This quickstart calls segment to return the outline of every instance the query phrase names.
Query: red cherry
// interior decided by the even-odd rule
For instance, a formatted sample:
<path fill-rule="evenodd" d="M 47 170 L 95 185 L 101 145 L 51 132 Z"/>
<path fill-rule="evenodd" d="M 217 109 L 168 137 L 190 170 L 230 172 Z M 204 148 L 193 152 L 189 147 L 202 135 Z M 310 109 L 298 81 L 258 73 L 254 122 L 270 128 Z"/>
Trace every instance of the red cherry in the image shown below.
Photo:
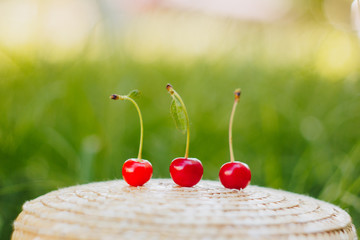
<path fill-rule="evenodd" d="M 171 162 L 170 169 L 170 173 L 172 178 L 174 182 L 180 186 L 185 187 L 191 187 L 197 184 L 201 179 L 203 175 L 203 165 L 202 167 L 201 161 L 195 158 L 176 158 Z"/>
<path fill-rule="evenodd" d="M 149 181 L 152 175 L 153 171 L 152 165 L 149 161 L 145 160 L 138 161 L 138 159 L 129 159 L 124 162 L 122 169 L 122 174 L 125 181 L 130 185 L 135 187 L 144 185 L 145 183 Z"/>
<path fill-rule="evenodd" d="M 250 183 L 251 177 L 251 173 L 250 169 L 247 164 L 241 162 L 235 161 L 233 162 L 229 162 L 224 164 L 221 168 L 219 173 L 219 177 L 221 182 L 224 187 L 232 189 L 243 189 Z"/>

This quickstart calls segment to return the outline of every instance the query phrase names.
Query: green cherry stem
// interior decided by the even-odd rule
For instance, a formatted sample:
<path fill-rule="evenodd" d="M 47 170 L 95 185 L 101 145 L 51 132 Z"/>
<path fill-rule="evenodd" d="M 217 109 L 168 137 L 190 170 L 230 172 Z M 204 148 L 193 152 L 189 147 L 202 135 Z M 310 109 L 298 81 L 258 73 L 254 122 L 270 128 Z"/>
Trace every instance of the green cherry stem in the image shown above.
<path fill-rule="evenodd" d="M 140 109 L 135 100 L 132 99 L 132 98 L 125 95 L 120 95 L 114 94 L 110 96 L 111 99 L 116 100 L 127 100 L 131 101 L 136 108 L 139 116 L 140 122 L 140 142 L 138 155 L 137 160 L 141 162 L 142 161 L 142 157 L 143 139 L 143 121 Z"/>
<path fill-rule="evenodd" d="M 233 162 L 235 161 L 233 149 L 232 140 L 232 129 L 233 121 L 235 113 L 236 107 L 239 101 L 241 93 L 241 91 L 240 89 L 236 89 L 234 93 L 235 94 L 235 98 L 230 118 L 229 129 L 229 139 L 230 157 L 230 161 Z"/>
<path fill-rule="evenodd" d="M 173 88 L 171 84 L 167 84 L 167 87 L 166 87 L 169 93 L 176 98 L 180 103 L 184 110 L 184 111 L 186 118 L 186 129 L 187 133 L 186 142 L 186 147 L 185 154 L 184 158 L 188 158 L 189 154 L 189 150 L 190 134 L 190 128 L 189 119 L 186 107 L 181 97 Z"/>

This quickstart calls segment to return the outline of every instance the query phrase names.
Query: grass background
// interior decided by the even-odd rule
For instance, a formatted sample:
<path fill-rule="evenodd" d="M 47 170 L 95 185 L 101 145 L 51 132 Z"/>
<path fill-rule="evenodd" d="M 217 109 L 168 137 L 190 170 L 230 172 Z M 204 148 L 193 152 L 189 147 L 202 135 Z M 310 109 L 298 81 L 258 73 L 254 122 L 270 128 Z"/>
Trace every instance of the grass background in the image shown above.
<path fill-rule="evenodd" d="M 136 21 L 131 30 L 125 30 L 120 41 L 105 37 L 99 42 L 89 35 L 89 42 L 73 54 L 54 60 L 58 54 L 36 46 L 15 50 L 2 46 L 0 61 L 0 239 L 9 239 L 12 229 L 12 222 L 20 212 L 23 203 L 49 191 L 76 184 L 121 178 L 121 167 L 124 160 L 137 156 L 139 133 L 137 112 L 130 103 L 109 101 L 111 93 L 125 94 L 135 88 L 141 90 L 143 96 L 138 101 L 144 120 L 144 142 L 143 157 L 151 161 L 154 168 L 154 178 L 169 178 L 168 167 L 172 159 L 183 155 L 186 137 L 176 130 L 169 113 L 170 99 L 165 87 L 168 82 L 181 94 L 188 108 L 191 125 L 190 157 L 197 157 L 204 165 L 204 179 L 217 180 L 219 167 L 229 159 L 228 146 L 228 122 L 233 101 L 233 89 L 241 87 L 243 92 L 235 118 L 233 133 L 235 158 L 248 164 L 252 171 L 252 184 L 282 189 L 315 197 L 338 205 L 350 213 L 356 226 L 360 227 L 360 101 L 359 46 L 357 38 L 352 32 L 339 30 L 323 22 L 314 20 L 279 24 L 230 23 L 226 20 L 188 15 L 184 25 L 184 15 L 158 14 Z M 189 25 L 206 21 L 210 29 L 199 33 L 216 39 L 196 53 L 179 49 L 171 28 L 187 36 Z M 160 26 L 158 30 L 146 34 L 143 30 L 149 27 Z M 167 37 L 165 43 L 160 37 L 163 32 L 170 33 Z M 190 44 L 203 44 L 191 39 Z M 164 25 L 165 20 L 170 21 L 170 25 Z"/>

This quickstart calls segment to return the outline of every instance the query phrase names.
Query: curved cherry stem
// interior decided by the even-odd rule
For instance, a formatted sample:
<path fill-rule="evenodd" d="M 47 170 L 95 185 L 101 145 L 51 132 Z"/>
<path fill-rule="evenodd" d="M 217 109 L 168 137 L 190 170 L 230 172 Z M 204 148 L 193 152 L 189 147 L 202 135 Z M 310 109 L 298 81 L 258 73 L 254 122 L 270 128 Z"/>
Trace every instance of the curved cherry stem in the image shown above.
<path fill-rule="evenodd" d="M 189 154 L 189 150 L 190 134 L 190 128 L 189 119 L 186 107 L 181 97 L 173 88 L 171 84 L 167 84 L 167 87 L 166 87 L 170 94 L 177 98 L 177 99 L 180 103 L 184 110 L 185 115 L 186 119 L 186 129 L 187 133 L 186 142 L 186 147 L 185 154 L 184 158 L 188 158 Z"/>
<path fill-rule="evenodd" d="M 232 129 L 233 121 L 235 113 L 236 107 L 239 101 L 241 93 L 241 91 L 240 89 L 236 89 L 234 93 L 235 94 L 235 98 L 230 118 L 229 129 L 229 139 L 230 157 L 230 161 L 233 162 L 235 161 L 233 149 L 232 140 Z"/>
<path fill-rule="evenodd" d="M 142 157 L 143 139 L 143 121 L 140 109 L 135 100 L 132 99 L 132 98 L 125 95 L 120 95 L 114 94 L 110 96 L 111 99 L 116 100 L 128 100 L 133 103 L 133 104 L 136 108 L 139 116 L 140 122 L 140 139 L 139 150 L 137 159 L 138 161 L 142 161 Z"/>

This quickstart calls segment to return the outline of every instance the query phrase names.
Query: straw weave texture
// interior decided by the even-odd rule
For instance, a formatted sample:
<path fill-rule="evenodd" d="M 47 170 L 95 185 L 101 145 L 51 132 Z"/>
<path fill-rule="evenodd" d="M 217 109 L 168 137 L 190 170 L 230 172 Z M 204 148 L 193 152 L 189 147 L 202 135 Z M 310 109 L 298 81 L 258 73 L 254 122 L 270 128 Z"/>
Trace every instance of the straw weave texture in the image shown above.
<path fill-rule="evenodd" d="M 175 185 L 171 179 L 152 179 L 143 187 L 130 187 L 122 180 L 94 183 L 66 188 L 51 192 L 23 205 L 23 210 L 15 221 L 12 239 L 30 239 L 43 240 L 66 239 L 204 239 L 357 239 L 356 232 L 349 215 L 341 209 L 331 204 L 305 196 L 258 186 L 249 186 L 242 191 L 226 189 L 219 183 L 215 181 L 202 181 L 193 188 L 182 188 Z"/>

